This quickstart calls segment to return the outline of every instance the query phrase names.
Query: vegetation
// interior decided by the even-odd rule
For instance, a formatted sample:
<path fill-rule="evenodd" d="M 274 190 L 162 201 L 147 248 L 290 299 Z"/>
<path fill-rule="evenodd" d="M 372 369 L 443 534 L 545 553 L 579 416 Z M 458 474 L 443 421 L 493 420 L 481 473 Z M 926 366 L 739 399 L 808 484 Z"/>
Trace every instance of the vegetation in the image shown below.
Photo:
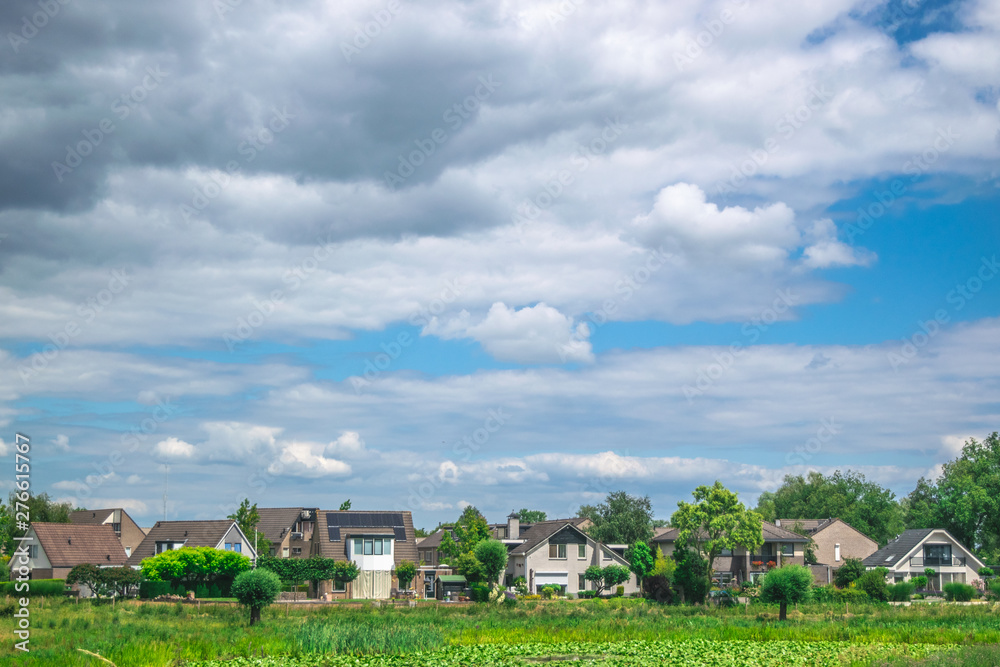
<path fill-rule="evenodd" d="M 910 601 L 916 587 L 912 582 L 899 582 L 899 583 L 888 585 L 888 599 L 895 602 L 905 602 Z"/>
<path fill-rule="evenodd" d="M 693 493 L 695 504 L 678 501 L 678 510 L 671 516 L 671 525 L 679 530 L 677 544 L 679 548 L 691 548 L 705 556 L 708 564 L 706 575 L 708 587 L 711 586 L 712 563 L 724 550 L 742 547 L 754 554 L 763 543 L 761 515 L 754 511 L 749 511 L 738 499 L 737 494 L 726 488 L 717 480 L 713 486 L 699 486 Z"/>
<path fill-rule="evenodd" d="M 400 589 L 407 590 L 411 581 L 413 581 L 417 571 L 416 565 L 412 562 L 407 560 L 403 560 L 395 567 L 395 572 L 399 585 Z"/>
<path fill-rule="evenodd" d="M 508 553 L 506 545 L 499 541 L 492 539 L 479 541 L 474 550 L 474 555 L 480 565 L 483 579 L 492 587 L 497 585 L 502 574 L 506 568 L 508 560 Z"/>
<path fill-rule="evenodd" d="M 625 552 L 624 557 L 629 563 L 629 568 L 636 576 L 642 590 L 645 591 L 645 580 L 651 575 L 655 565 L 655 558 L 652 551 L 648 545 L 642 541 L 638 541 L 629 547 Z"/>
<path fill-rule="evenodd" d="M 845 588 L 862 576 L 867 571 L 861 559 L 853 558 L 846 558 L 843 564 L 837 571 L 835 577 L 835 584 L 841 588 Z"/>
<path fill-rule="evenodd" d="M 249 499 L 244 498 L 236 512 L 227 516 L 228 519 L 235 521 L 240 529 L 254 547 L 256 554 L 269 554 L 271 545 L 270 541 L 260 532 L 256 528 L 260 520 L 260 516 L 255 502 L 251 507 Z"/>
<path fill-rule="evenodd" d="M 579 507 L 578 516 L 590 519 L 593 524 L 587 531 L 593 539 L 606 544 L 633 544 L 639 541 L 649 542 L 653 535 L 652 523 L 653 517 L 651 502 L 648 496 L 640 497 L 632 496 L 623 491 L 617 491 L 608 494 L 604 503 L 594 506 L 586 505 Z"/>
<path fill-rule="evenodd" d="M 122 597 L 127 597 L 132 589 L 140 584 L 142 576 L 139 572 L 130 567 L 99 568 L 91 563 L 76 565 L 68 574 L 65 582 L 70 585 L 77 584 L 89 587 L 92 593 L 98 598 L 113 596 Z"/>
<path fill-rule="evenodd" d="M 626 567 L 618 565 L 613 564 L 603 567 L 593 565 L 587 568 L 584 573 L 585 580 L 594 583 L 596 587 L 596 594 L 600 595 L 603 591 L 608 590 L 621 584 L 628 580 L 631 574 L 630 570 Z"/>
<path fill-rule="evenodd" d="M 708 561 L 694 550 L 688 549 L 682 549 L 674 552 L 674 558 L 676 562 L 676 567 L 674 577 L 675 586 L 681 595 L 681 602 L 703 602 L 710 589 L 710 584 L 706 577 L 709 571 Z"/>
<path fill-rule="evenodd" d="M 183 583 L 193 589 L 200 585 L 216 584 L 227 589 L 238 574 L 250 569 L 250 559 L 246 556 L 235 552 L 216 549 L 211 547 L 185 547 L 180 549 L 167 551 L 143 560 L 140 565 L 143 578 L 152 581 L 162 581 L 177 585 Z"/>
<path fill-rule="evenodd" d="M 458 520 L 451 528 L 452 539 L 442 539 L 440 549 L 444 561 L 457 567 L 456 559 L 460 556 L 472 554 L 476 546 L 480 542 L 491 538 L 491 532 L 485 518 L 475 507 L 470 505 L 464 509 Z M 466 574 L 466 579 L 470 577 Z"/>
<path fill-rule="evenodd" d="M 887 570 L 884 568 L 876 568 L 866 572 L 854 582 L 857 588 L 865 592 L 872 600 L 884 602 L 888 600 L 888 586 L 886 579 Z"/>
<path fill-rule="evenodd" d="M 946 600 L 952 601 L 965 602 L 972 600 L 975 594 L 975 588 L 968 584 L 957 582 L 947 583 L 942 587 Z"/>
<path fill-rule="evenodd" d="M 542 522 L 547 520 L 547 516 L 546 512 L 537 510 L 529 510 L 523 507 L 518 513 L 519 521 L 523 523 L 533 523 Z M 512 536 L 515 540 L 518 536 Z"/>
<path fill-rule="evenodd" d="M 779 603 L 779 620 L 784 622 L 787 618 L 787 605 L 805 602 L 810 599 L 814 579 L 810 569 L 802 565 L 790 564 L 783 567 L 774 569 L 768 572 L 763 579 L 760 589 L 760 597 L 763 602 Z"/>
<path fill-rule="evenodd" d="M 240 573 L 235 579 L 232 585 L 232 593 L 243 607 L 247 607 L 250 611 L 249 624 L 252 626 L 259 622 L 261 617 L 261 610 L 274 602 L 280 594 L 281 588 L 281 581 L 277 574 L 267 569 L 258 568 Z"/>
<path fill-rule="evenodd" d="M 307 559 L 267 557 L 258 558 L 257 566 L 274 572 L 284 584 L 294 586 L 309 581 L 316 588 L 321 581 L 334 580 L 338 582 L 347 582 L 354 581 L 359 575 L 359 570 L 356 564 L 350 561 L 340 561 L 330 558 L 324 558 L 318 555 L 314 555 Z"/>
<path fill-rule="evenodd" d="M 26 531 L 17 529 L 16 515 L 17 503 L 28 506 L 27 514 L 33 522 L 62 523 L 69 523 L 73 506 L 69 503 L 55 503 L 47 493 L 32 495 L 27 491 L 11 492 L 7 505 L 0 501 L 0 553 L 12 554 L 18 545 L 14 538 L 25 535 Z"/>
<path fill-rule="evenodd" d="M 348 499 L 346 501 L 342 502 L 340 506 L 339 507 L 339 511 L 347 511 L 351 510 L 351 501 L 352 500 Z"/>

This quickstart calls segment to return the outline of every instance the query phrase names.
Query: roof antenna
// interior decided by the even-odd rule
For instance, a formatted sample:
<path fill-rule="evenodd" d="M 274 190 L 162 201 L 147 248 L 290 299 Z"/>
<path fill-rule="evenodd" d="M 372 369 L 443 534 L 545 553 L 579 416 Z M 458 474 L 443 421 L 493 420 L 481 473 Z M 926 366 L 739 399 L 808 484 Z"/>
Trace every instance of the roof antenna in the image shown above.
<path fill-rule="evenodd" d="M 164 479 L 163 504 L 163 520 L 166 521 L 167 519 L 167 500 L 168 498 L 167 493 L 168 481 L 169 465 L 163 463 Z"/>

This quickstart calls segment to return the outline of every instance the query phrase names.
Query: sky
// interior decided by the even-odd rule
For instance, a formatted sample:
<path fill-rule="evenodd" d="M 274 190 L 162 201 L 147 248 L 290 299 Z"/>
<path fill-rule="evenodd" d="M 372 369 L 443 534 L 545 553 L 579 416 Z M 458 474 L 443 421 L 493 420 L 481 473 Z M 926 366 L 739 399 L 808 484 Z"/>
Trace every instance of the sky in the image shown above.
<path fill-rule="evenodd" d="M 6 461 L 0 492 L 12 491 L 15 433 L 31 437 L 31 489 L 84 508 L 123 507 L 138 521 L 223 518 L 245 497 L 260 506 L 411 510 L 417 527 L 452 520 L 470 503 L 496 523 L 520 507 L 563 518 L 619 489 L 650 497 L 656 517 L 667 519 L 697 486 L 720 480 L 750 506 L 789 475 L 853 469 L 902 496 L 957 455 L 967 437 L 983 438 L 1000 426 L 1000 4 L 997 0 L 641 1 L 178 0 L 170 3 L 11 0 L 0 7 L 0 456 Z"/>

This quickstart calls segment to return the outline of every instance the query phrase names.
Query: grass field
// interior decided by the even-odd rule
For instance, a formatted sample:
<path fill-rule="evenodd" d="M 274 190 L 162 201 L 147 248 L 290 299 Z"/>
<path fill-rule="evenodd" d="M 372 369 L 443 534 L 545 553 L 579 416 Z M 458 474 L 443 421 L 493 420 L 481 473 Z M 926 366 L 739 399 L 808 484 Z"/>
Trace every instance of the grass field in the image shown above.
<path fill-rule="evenodd" d="M 817 656 L 836 653 L 838 664 L 877 665 L 928 665 L 928 651 L 943 654 L 947 664 L 1000 665 L 1000 637 L 1000 606 L 927 605 L 900 608 L 883 605 L 852 605 L 848 615 L 843 606 L 804 605 L 791 613 L 788 623 L 777 622 L 777 609 L 761 605 L 724 610 L 695 607 L 664 607 L 638 600 L 523 602 L 513 609 L 439 605 L 377 609 L 326 605 L 277 605 L 264 611 L 263 624 L 249 629 L 246 612 L 234 605 L 126 602 L 112 606 L 56 599 L 40 599 L 32 607 L 31 654 L 15 653 L 11 633 L 0 649 L 0 662 L 17 665 L 98 665 L 103 663 L 77 650 L 82 649 L 105 656 L 120 667 L 271 657 L 274 661 L 234 663 L 312 667 L 327 664 L 349 664 L 334 656 L 373 656 L 351 664 L 376 664 L 392 655 L 391 665 L 435 664 L 539 664 L 528 660 L 528 655 L 572 653 L 586 655 L 587 665 L 672 664 L 667 662 L 642 662 L 642 655 L 692 649 L 692 641 L 710 642 L 699 650 L 716 665 L 741 664 L 721 661 L 723 656 L 745 650 L 758 652 L 750 663 L 764 666 L 775 649 L 788 660 L 782 664 L 816 664 Z M 682 654 L 689 665 L 692 654 Z"/>

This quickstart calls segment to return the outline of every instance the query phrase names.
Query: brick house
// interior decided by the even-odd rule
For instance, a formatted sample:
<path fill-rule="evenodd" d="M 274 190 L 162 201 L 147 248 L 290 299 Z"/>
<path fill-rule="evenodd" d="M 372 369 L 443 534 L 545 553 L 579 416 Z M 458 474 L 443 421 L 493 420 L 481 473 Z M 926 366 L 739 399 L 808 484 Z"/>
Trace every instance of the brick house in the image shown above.
<path fill-rule="evenodd" d="M 72 511 L 70 515 L 70 523 L 78 525 L 110 525 L 121 543 L 127 556 L 131 556 L 132 552 L 140 545 L 146 534 L 134 521 L 123 508 L 113 508 L 109 509 Z"/>
<path fill-rule="evenodd" d="M 312 552 L 313 535 L 316 525 L 318 508 L 258 508 L 259 519 L 257 530 L 264 535 L 270 543 L 270 555 L 282 558 L 309 558 Z"/>
<path fill-rule="evenodd" d="M 29 557 L 28 565 L 31 579 L 65 579 L 74 566 L 87 563 L 100 567 L 120 567 L 126 564 L 125 551 L 110 525 L 84 525 L 57 523 L 32 523 L 22 544 L 27 546 Z M 79 595 L 86 597 L 92 594 L 86 587 Z"/>

